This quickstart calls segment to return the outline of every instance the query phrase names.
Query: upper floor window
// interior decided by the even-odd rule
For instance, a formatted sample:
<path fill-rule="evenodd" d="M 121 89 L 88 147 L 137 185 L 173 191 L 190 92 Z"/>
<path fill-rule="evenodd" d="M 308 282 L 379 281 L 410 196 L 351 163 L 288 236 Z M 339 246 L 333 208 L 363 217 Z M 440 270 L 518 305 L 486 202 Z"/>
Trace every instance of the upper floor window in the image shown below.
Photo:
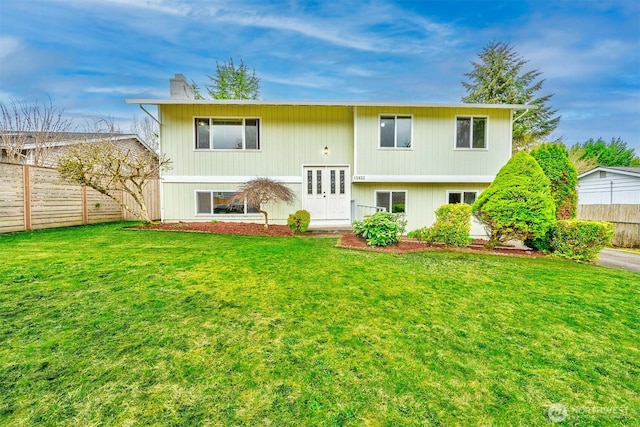
<path fill-rule="evenodd" d="M 479 149 L 485 149 L 487 146 L 486 142 L 487 118 L 485 117 L 456 117 L 456 148 Z"/>
<path fill-rule="evenodd" d="M 392 115 L 380 115 L 380 135 L 379 148 L 411 148 L 412 144 L 412 116 Z"/>
<path fill-rule="evenodd" d="M 260 143 L 259 119 L 255 118 L 195 118 L 195 148 L 202 150 L 260 150 Z"/>
<path fill-rule="evenodd" d="M 477 197 L 478 191 L 448 191 L 448 204 L 456 204 L 463 203 L 471 205 L 475 203 Z"/>

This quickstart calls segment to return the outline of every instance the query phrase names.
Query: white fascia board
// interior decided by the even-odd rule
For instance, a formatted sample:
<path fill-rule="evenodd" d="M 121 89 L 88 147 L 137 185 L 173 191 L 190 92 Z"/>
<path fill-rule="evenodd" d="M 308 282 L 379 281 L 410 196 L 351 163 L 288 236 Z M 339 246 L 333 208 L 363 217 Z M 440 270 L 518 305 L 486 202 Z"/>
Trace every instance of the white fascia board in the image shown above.
<path fill-rule="evenodd" d="M 125 99 L 126 104 L 163 105 L 225 105 L 266 106 L 323 106 L 346 107 L 391 107 L 426 108 L 430 107 L 451 108 L 488 109 L 508 109 L 512 110 L 533 109 L 538 109 L 537 105 L 517 104 L 489 104 L 455 103 L 423 103 L 401 102 L 360 102 L 338 101 L 294 101 L 278 100 L 274 101 L 258 100 L 189 100 L 167 99 Z"/>
<path fill-rule="evenodd" d="M 496 175 L 365 175 L 354 175 L 352 182 L 355 183 L 365 182 L 374 183 L 491 183 L 494 179 Z"/>
<path fill-rule="evenodd" d="M 596 172 L 603 171 L 622 175 L 626 175 L 636 177 L 640 177 L 640 173 L 636 172 L 617 169 L 613 168 L 603 167 L 597 167 L 591 170 L 581 173 L 583 174 L 578 175 L 578 179 L 580 179 L 590 175 Z"/>
<path fill-rule="evenodd" d="M 164 183 L 226 183 L 241 184 L 258 177 L 255 176 L 168 176 L 166 175 L 161 178 Z M 302 183 L 302 176 L 269 176 L 271 179 L 285 183 L 294 184 Z"/>

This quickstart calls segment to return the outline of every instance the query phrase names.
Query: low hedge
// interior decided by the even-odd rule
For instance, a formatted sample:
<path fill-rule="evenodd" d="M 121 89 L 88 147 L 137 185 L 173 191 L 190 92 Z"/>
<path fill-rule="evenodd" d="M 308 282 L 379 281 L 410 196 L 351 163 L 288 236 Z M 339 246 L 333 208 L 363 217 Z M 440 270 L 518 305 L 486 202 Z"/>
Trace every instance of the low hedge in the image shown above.
<path fill-rule="evenodd" d="M 412 232 L 408 235 L 429 243 L 439 242 L 449 246 L 463 247 L 469 243 L 469 237 L 471 222 L 471 206 L 466 204 L 448 204 L 440 207 L 435 211 L 436 221 L 432 227 L 425 227 Z"/>
<path fill-rule="evenodd" d="M 581 261 L 592 261 L 598 259 L 598 254 L 605 246 L 609 245 L 614 232 L 613 224 L 608 222 L 596 221 L 572 220 L 560 220 L 554 225 L 551 241 L 551 248 L 555 255 L 565 258 Z"/>

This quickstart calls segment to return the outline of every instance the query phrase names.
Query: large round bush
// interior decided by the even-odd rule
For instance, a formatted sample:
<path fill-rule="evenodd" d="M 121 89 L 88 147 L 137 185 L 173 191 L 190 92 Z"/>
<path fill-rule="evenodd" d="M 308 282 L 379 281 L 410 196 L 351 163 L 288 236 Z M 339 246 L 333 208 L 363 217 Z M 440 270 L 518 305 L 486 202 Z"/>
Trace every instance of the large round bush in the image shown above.
<path fill-rule="evenodd" d="M 501 169 L 489 188 L 480 194 L 472 208 L 475 216 L 485 227 L 489 235 L 489 241 L 487 246 L 492 247 L 509 240 L 520 240 L 542 238 L 555 221 L 555 205 L 550 192 L 549 180 L 534 158 L 525 152 L 520 152 L 511 158 Z"/>

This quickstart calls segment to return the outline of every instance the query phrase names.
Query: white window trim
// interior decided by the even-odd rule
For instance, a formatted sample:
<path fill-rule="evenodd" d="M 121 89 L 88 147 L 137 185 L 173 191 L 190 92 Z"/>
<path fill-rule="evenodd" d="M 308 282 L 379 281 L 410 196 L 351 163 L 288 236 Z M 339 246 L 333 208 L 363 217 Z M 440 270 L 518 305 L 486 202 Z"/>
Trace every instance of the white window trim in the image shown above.
<path fill-rule="evenodd" d="M 373 198 L 373 202 L 372 206 L 376 206 L 377 208 L 377 195 L 378 193 L 395 192 L 401 192 L 405 193 L 405 210 L 404 214 L 407 214 L 408 210 L 408 190 L 402 189 L 375 189 L 374 192 Z"/>
<path fill-rule="evenodd" d="M 490 121 L 488 116 L 484 115 L 466 115 L 463 114 L 455 116 L 454 125 L 454 139 L 453 144 L 454 146 L 454 150 L 461 151 L 488 151 L 489 147 L 489 131 Z M 457 147 L 457 122 L 459 118 L 466 118 L 471 119 L 470 139 L 470 147 Z M 473 140 L 472 142 L 473 134 L 473 119 L 483 118 L 486 120 L 485 125 L 485 147 L 481 148 L 473 148 Z"/>
<path fill-rule="evenodd" d="M 250 153 L 261 152 L 263 144 L 262 137 L 262 116 L 214 116 L 194 115 L 191 120 L 192 134 L 192 148 L 194 152 L 248 152 Z M 211 129 L 211 120 L 237 120 L 241 119 L 243 123 L 243 149 L 217 149 L 213 148 L 213 133 Z M 210 125 L 209 142 L 210 148 L 206 149 L 201 149 L 196 147 L 196 138 L 197 138 L 195 122 L 196 119 L 206 119 L 210 120 Z M 246 120 L 258 120 L 258 139 L 259 149 L 248 149 L 246 148 L 245 132 Z"/>
<path fill-rule="evenodd" d="M 447 190 L 446 193 L 446 204 L 449 204 L 449 195 L 453 193 L 456 193 L 461 195 L 461 203 L 464 204 L 464 193 L 475 193 L 476 197 L 475 200 L 477 200 L 480 192 L 479 190 L 470 190 L 464 189 L 462 190 Z"/>
<path fill-rule="evenodd" d="M 378 116 L 377 128 L 378 132 L 377 141 L 378 150 L 383 150 L 387 151 L 391 150 L 408 151 L 412 151 L 414 147 L 415 143 L 414 138 L 414 114 L 384 113 L 380 113 Z M 411 147 L 397 147 L 397 117 L 409 117 L 411 120 Z M 381 126 L 380 126 L 382 117 L 390 117 L 393 116 L 396 122 L 394 140 L 394 147 L 381 147 Z"/>
<path fill-rule="evenodd" d="M 212 218 L 216 217 L 227 218 L 241 217 L 243 218 L 248 217 L 261 216 L 260 212 L 252 213 L 248 213 L 246 199 L 244 205 L 244 213 L 225 214 L 205 213 L 198 213 L 198 193 L 209 193 L 212 199 L 212 193 L 218 192 L 227 193 L 238 193 L 234 190 L 208 190 L 198 189 L 194 191 L 194 212 L 196 217 L 203 217 Z M 214 209 L 213 203 L 211 208 Z"/>

